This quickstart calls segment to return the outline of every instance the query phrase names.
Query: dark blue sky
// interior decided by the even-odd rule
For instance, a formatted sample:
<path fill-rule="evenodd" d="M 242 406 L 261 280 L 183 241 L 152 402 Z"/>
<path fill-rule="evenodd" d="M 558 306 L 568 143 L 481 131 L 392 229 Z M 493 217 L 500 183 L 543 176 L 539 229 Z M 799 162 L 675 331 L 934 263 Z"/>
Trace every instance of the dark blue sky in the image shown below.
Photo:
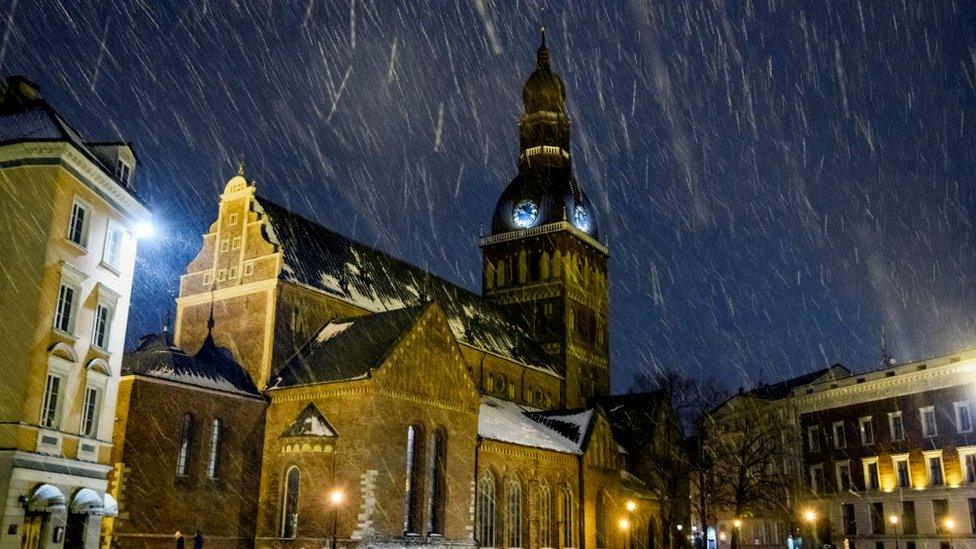
<path fill-rule="evenodd" d="M 882 325 L 894 357 L 905 360 L 976 346 L 976 263 L 974 151 L 976 147 L 976 5 L 966 2 L 803 2 L 702 0 L 639 2 L 444 1 L 440 2 L 349 1 L 243 2 L 74 2 L 18 0 L 0 6 L 0 70 L 25 74 L 42 85 L 44 95 L 88 137 L 131 139 L 141 160 L 136 187 L 154 207 L 166 236 L 141 247 L 129 337 L 158 329 L 173 303 L 179 273 L 200 246 L 200 235 L 216 214 L 217 195 L 242 153 L 259 191 L 328 225 L 472 288 L 480 287 L 477 235 L 489 222 L 495 199 L 514 174 L 521 84 L 533 68 L 538 26 L 546 24 L 555 68 L 567 82 L 576 175 L 600 210 L 601 228 L 610 245 L 614 388 L 624 390 L 634 372 L 672 365 L 734 386 L 796 374 L 837 361 L 862 370 L 877 364 Z"/>

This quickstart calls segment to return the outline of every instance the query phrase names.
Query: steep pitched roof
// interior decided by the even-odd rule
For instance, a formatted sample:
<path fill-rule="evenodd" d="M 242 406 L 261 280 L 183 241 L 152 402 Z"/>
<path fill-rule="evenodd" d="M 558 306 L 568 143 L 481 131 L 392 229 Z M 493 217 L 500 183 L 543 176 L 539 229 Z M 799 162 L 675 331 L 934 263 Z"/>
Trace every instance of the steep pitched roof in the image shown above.
<path fill-rule="evenodd" d="M 337 436 L 336 431 L 317 408 L 314 403 L 309 403 L 304 410 L 300 413 L 289 427 L 282 433 L 281 438 L 318 436 L 325 437 L 332 437 Z"/>
<path fill-rule="evenodd" d="M 811 372 L 773 384 L 762 385 L 751 390 L 745 394 L 768 400 L 776 400 L 788 396 L 793 389 L 823 380 L 836 378 L 851 375 L 851 371 L 839 363 L 834 365 Z"/>
<path fill-rule="evenodd" d="M 226 349 L 217 347 L 211 336 L 207 337 L 200 349 L 193 356 L 179 348 L 172 346 L 167 334 L 162 335 L 152 334 L 142 338 L 135 350 L 125 354 L 122 361 L 122 375 L 131 374 L 168 380 L 213 390 L 255 396 L 261 395 L 249 374 L 237 363 Z"/>
<path fill-rule="evenodd" d="M 542 412 L 511 402 L 488 396 L 483 396 L 479 414 L 478 434 L 482 438 L 565 453 L 582 454 L 584 441 L 592 425 L 593 409 L 570 411 Z"/>
<path fill-rule="evenodd" d="M 444 310 L 451 329 L 459 343 L 556 375 L 540 345 L 530 337 L 522 324 L 481 296 L 452 284 L 410 264 L 348 238 L 300 216 L 263 197 L 257 197 L 256 203 L 271 224 L 269 238 L 283 249 L 284 265 L 280 279 L 312 288 L 372 312 L 395 310 L 420 303 L 426 299 L 436 301 Z"/>
<path fill-rule="evenodd" d="M 329 322 L 294 355 L 283 365 L 270 388 L 279 388 L 310 384 L 357 379 L 365 377 L 371 369 L 379 366 L 404 334 L 410 329 L 426 307 L 418 305 L 346 320 Z"/>
<path fill-rule="evenodd" d="M 666 391 L 660 390 L 651 392 L 617 395 L 601 398 L 596 401 L 606 414 L 615 438 L 627 451 L 632 451 L 639 445 L 646 444 L 650 435 L 655 434 L 654 430 L 661 418 L 661 408 L 669 405 Z"/>

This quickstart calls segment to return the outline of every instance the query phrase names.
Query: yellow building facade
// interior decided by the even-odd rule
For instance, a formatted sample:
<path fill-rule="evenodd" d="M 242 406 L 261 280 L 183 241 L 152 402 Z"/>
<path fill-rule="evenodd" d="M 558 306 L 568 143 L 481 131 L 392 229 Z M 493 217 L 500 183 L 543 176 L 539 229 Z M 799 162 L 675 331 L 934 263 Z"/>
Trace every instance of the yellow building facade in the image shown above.
<path fill-rule="evenodd" d="M 112 498 L 105 498 L 116 396 L 135 261 L 137 228 L 149 215 L 130 187 L 137 159 L 126 143 L 85 141 L 40 97 L 37 86 L 22 77 L 8 78 L 0 99 L 0 199 L 5 211 L 5 238 L 1 240 L 0 304 L 5 327 L 0 339 L 4 354 L 0 367 L 5 389 L 0 404 L 0 492 L 3 496 L 0 547 L 98 546 L 102 515 L 114 513 Z"/>

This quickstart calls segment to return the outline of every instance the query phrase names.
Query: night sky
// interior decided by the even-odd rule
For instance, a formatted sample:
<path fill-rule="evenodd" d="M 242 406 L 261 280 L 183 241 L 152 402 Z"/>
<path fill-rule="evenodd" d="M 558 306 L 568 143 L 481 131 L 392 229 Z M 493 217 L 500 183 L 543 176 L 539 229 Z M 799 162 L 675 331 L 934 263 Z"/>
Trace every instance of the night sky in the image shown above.
<path fill-rule="evenodd" d="M 806 2 L 706 0 L 557 2 L 468 0 L 425 2 L 303 0 L 291 2 L 113 2 L 9 0 L 0 5 L 0 72 L 24 74 L 42 85 L 42 93 L 86 138 L 132 140 L 140 160 L 136 189 L 153 207 L 163 234 L 140 247 L 128 340 L 159 328 L 172 310 L 179 274 L 200 247 L 201 235 L 216 216 L 217 197 L 242 153 L 260 192 L 337 230 L 476 290 L 480 288 L 479 232 L 489 225 L 496 198 L 515 174 L 521 85 L 534 67 L 539 26 L 546 25 L 554 67 L 567 83 L 576 176 L 599 209 L 599 223 L 611 250 L 611 335 L 614 387 L 624 391 L 635 372 L 670 366 L 744 387 L 839 362 L 860 370 L 877 367 L 883 330 L 892 356 L 903 361 L 976 347 L 976 174 L 976 4 L 969 2 Z"/>

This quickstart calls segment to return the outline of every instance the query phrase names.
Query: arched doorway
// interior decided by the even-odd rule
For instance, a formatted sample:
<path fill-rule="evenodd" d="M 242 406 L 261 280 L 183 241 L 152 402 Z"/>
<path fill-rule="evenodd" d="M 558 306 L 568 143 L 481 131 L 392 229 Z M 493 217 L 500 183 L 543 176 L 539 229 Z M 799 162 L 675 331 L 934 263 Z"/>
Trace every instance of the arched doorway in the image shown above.
<path fill-rule="evenodd" d="M 646 545 L 648 549 L 656 549 L 657 527 L 656 520 L 652 517 L 648 518 L 647 533 L 647 545 Z"/>
<path fill-rule="evenodd" d="M 83 488 L 76 492 L 68 509 L 64 547 L 70 549 L 96 546 L 98 542 L 98 533 L 100 532 L 101 520 L 104 508 L 102 500 L 98 493 L 91 489 Z"/>
<path fill-rule="evenodd" d="M 56 487 L 49 484 L 42 484 L 35 488 L 25 503 L 25 514 L 21 536 L 21 547 L 25 549 L 37 549 L 50 540 L 60 544 L 62 535 L 64 515 L 66 510 L 64 494 Z"/>

